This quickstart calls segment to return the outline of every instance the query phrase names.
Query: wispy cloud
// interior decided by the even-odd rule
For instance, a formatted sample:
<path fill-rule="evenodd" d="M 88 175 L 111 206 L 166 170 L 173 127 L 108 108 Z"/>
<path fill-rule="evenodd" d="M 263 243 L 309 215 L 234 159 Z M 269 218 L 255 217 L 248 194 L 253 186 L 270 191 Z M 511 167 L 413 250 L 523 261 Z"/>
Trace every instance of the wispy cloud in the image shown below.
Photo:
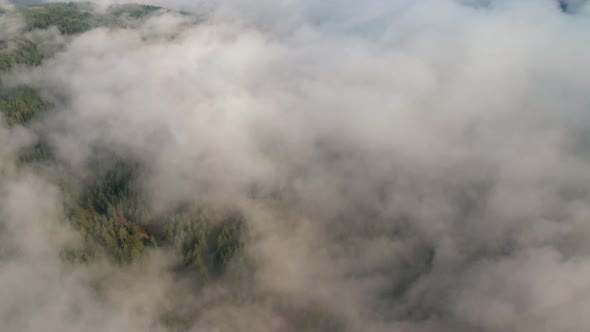
<path fill-rule="evenodd" d="M 20 251 L 20 256 L 1 260 L 0 285 L 0 320 L 9 331 L 62 330 L 163 331 L 148 318 L 164 308 L 190 308 L 198 318 L 192 331 L 305 331 L 305 317 L 314 317 L 319 331 L 583 331 L 590 323 L 590 284 L 588 184 L 590 180 L 586 146 L 590 51 L 587 41 L 590 24 L 584 15 L 563 13 L 555 1 L 262 1 L 168 2 L 162 5 L 207 11 L 207 17 L 195 26 L 185 16 L 168 13 L 151 18 L 137 29 L 95 29 L 73 38 L 62 51 L 35 69 L 17 69 L 3 79 L 6 85 L 29 84 L 56 103 L 56 111 L 39 121 L 36 129 L 48 137 L 59 161 L 83 173 L 94 147 L 136 157 L 149 170 L 140 183 L 155 208 L 164 210 L 179 203 L 216 204 L 242 210 L 252 234 L 245 253 L 257 264 L 253 282 L 245 287 L 229 281 L 209 286 L 201 293 L 192 293 L 185 282 L 174 280 L 158 251 L 139 272 L 105 264 L 71 271 L 59 261 L 54 248 L 76 238 L 64 225 L 58 191 L 32 170 L 15 170 L 11 177 L 2 179 L 1 223 L 11 231 L 0 249 Z M 104 276 L 107 298 L 97 298 L 92 285 Z M 9 141 L 27 132 L 21 128 L 0 132 Z M 570 1 L 569 11 L 584 6 Z M 2 167 L 13 158 L 7 151 Z M 237 293 L 249 300 L 234 300 Z"/>

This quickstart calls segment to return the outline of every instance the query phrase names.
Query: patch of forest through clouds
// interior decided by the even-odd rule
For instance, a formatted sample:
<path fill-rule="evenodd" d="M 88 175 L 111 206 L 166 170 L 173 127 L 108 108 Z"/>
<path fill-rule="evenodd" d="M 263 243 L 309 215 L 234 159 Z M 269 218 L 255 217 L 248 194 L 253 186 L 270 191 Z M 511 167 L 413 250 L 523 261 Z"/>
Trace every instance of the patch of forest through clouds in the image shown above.
<path fill-rule="evenodd" d="M 590 5 L 583 1 L 526 0 L 250 1 L 199 1 L 179 0 L 132 4 L 116 1 L 45 2 L 0 0 L 0 331 L 16 331 L 438 331 L 586 331 L 590 323 L 590 157 L 589 140 Z"/>

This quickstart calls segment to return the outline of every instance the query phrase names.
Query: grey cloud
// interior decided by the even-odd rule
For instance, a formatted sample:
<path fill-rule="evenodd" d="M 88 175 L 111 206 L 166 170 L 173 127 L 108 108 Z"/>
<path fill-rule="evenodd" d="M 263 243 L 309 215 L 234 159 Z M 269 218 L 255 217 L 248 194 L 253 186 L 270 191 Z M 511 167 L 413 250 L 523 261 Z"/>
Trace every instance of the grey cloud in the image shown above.
<path fill-rule="evenodd" d="M 95 330 L 135 331 L 164 329 L 143 320 L 159 308 L 139 305 L 154 299 L 159 306 L 185 304 L 200 309 L 194 331 L 277 331 L 304 330 L 293 308 L 304 309 L 325 318 L 327 331 L 585 331 L 588 321 L 584 314 L 590 306 L 587 210 L 589 173 L 586 147 L 577 140 L 584 135 L 589 83 L 588 21 L 561 13 L 553 1 L 499 1 L 487 7 L 472 8 L 453 1 L 425 1 L 408 5 L 408 1 L 370 2 L 337 9 L 337 3 L 258 2 L 242 14 L 243 1 L 221 3 L 218 14 L 193 27 L 183 17 L 168 13 L 152 18 L 137 30 L 97 29 L 80 35 L 38 69 L 14 71 L 4 83 L 33 85 L 57 104 L 57 110 L 37 125 L 50 139 L 60 160 L 82 173 L 95 146 L 138 158 L 149 170 L 141 184 L 156 208 L 164 210 L 181 201 L 236 207 L 245 212 L 252 235 L 246 251 L 257 266 L 252 284 L 245 287 L 227 281 L 199 293 L 167 298 L 185 284 L 175 284 L 155 253 L 154 268 L 135 273 L 104 267 L 130 289 L 114 283 L 106 300 L 118 310 L 106 309 L 90 293 L 85 270 L 63 276 L 65 268 L 55 260 L 36 266 L 28 259 L 51 254 L 52 245 L 65 240 L 40 236 L 39 219 L 61 220 L 53 190 L 27 176 L 6 191 L 14 201 L 38 199 L 39 211 L 23 211 L 11 202 L 1 210 L 12 223 L 25 258 L 0 275 L 21 298 L 53 298 L 55 285 L 61 285 L 62 309 L 82 300 L 78 320 L 58 319 L 54 330 L 77 330 L 99 325 Z M 9 326 L 14 330 L 33 330 L 64 315 L 47 306 L 24 328 L 24 318 Z M 29 295 L 24 284 L 40 284 L 40 295 Z M 27 248 L 26 239 L 42 237 L 40 244 Z M 231 297 L 234 293 L 249 295 L 243 303 Z M 2 317 L 12 309 L 2 301 Z M 136 285 L 127 279 L 142 274 Z"/>

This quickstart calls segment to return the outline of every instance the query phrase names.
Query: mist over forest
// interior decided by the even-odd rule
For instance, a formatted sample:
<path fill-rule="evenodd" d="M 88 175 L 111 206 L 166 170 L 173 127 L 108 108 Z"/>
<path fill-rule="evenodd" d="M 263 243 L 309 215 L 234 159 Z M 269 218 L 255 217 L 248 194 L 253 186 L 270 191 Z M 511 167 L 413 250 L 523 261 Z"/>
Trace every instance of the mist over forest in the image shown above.
<path fill-rule="evenodd" d="M 0 0 L 0 332 L 223 332 L 227 331 L 262 332 L 587 332 L 590 320 L 590 3 L 583 0 L 251 0 L 189 0 L 44 2 Z"/>

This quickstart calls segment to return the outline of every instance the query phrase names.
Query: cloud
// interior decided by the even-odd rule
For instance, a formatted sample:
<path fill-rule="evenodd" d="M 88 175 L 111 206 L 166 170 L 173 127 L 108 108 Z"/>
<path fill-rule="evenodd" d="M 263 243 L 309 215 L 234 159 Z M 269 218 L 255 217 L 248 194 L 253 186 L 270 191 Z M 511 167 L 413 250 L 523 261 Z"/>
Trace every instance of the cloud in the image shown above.
<path fill-rule="evenodd" d="M 309 316 L 320 331 L 585 331 L 589 287 L 587 183 L 590 179 L 586 147 L 589 69 L 587 36 L 590 26 L 583 16 L 563 14 L 554 1 L 490 1 L 484 6 L 448 1 L 398 1 L 354 2 L 257 2 L 246 10 L 246 2 L 230 1 L 212 6 L 214 14 L 195 26 L 183 16 L 168 13 L 155 16 L 137 29 L 95 29 L 74 38 L 63 50 L 34 70 L 15 69 L 3 83 L 32 85 L 56 104 L 56 111 L 35 124 L 56 150 L 58 161 L 83 174 L 96 147 L 138 159 L 147 171 L 140 185 L 161 212 L 182 202 L 232 207 L 244 211 L 251 234 L 245 250 L 256 265 L 253 281 L 246 286 L 226 281 L 210 286 L 198 294 L 172 278 L 158 252 L 148 266 L 132 272 L 105 264 L 107 298 L 99 302 L 90 286 L 95 267 L 69 272 L 52 250 L 65 239 L 43 236 L 62 219 L 57 192 L 36 175 L 19 175 L 17 183 L 4 185 L 6 200 L 0 211 L 14 228 L 14 246 L 25 255 L 0 272 L 0 283 L 12 285 L 1 298 L 22 299 L 24 314 L 8 320 L 16 302 L 0 300 L 0 316 L 12 330 L 36 330 L 50 323 L 53 330 L 163 331 L 152 319 L 161 308 L 187 306 L 197 314 L 193 331 L 302 331 Z M 20 201 L 34 202 L 35 211 L 18 207 Z M 178 2 L 169 6 L 202 4 Z"/>

